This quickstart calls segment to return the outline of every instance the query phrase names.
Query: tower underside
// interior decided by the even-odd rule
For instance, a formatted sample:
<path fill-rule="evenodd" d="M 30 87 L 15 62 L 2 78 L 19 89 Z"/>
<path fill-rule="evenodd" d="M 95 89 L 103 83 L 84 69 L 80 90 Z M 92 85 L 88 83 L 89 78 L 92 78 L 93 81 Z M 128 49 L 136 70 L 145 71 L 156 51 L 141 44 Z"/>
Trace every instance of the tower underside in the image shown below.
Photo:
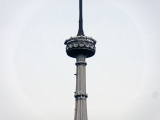
<path fill-rule="evenodd" d="M 95 41 L 92 37 L 84 36 L 75 36 L 77 37 L 72 37 L 66 40 L 64 44 L 66 45 L 66 49 L 67 55 L 71 57 L 76 58 L 77 55 L 80 54 L 84 54 L 86 58 L 91 57 L 95 54 L 96 49 L 95 45 L 96 43 L 96 39 Z"/>

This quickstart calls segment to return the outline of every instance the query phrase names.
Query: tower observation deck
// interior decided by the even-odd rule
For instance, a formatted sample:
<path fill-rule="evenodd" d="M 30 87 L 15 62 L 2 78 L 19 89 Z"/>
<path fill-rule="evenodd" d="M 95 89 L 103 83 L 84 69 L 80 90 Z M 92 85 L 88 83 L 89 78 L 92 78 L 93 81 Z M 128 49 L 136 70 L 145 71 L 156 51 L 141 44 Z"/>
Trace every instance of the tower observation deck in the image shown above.
<path fill-rule="evenodd" d="M 75 97 L 75 116 L 74 120 L 87 120 L 87 107 L 86 100 L 88 96 L 86 92 L 86 67 L 87 63 L 85 61 L 86 58 L 92 57 L 95 53 L 96 49 L 95 44 L 96 46 L 96 40 L 91 37 L 85 36 L 84 34 L 83 27 L 82 4 L 82 0 L 79 0 L 79 28 L 77 36 L 71 37 L 64 42 L 64 43 L 66 46 L 66 51 L 67 55 L 73 58 L 76 58 L 76 64 L 77 68 L 76 73 L 76 89 L 74 97 Z"/>

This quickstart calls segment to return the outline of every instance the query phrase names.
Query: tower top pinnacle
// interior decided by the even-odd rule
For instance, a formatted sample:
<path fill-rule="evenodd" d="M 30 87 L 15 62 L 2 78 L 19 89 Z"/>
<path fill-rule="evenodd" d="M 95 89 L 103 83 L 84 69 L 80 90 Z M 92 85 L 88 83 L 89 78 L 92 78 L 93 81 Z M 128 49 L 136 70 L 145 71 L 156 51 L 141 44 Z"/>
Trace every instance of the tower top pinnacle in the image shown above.
<path fill-rule="evenodd" d="M 79 0 L 79 28 L 77 36 L 85 36 L 83 30 L 83 24 L 82 11 L 82 0 Z"/>
<path fill-rule="evenodd" d="M 83 25 L 82 10 L 82 0 L 79 0 L 79 28 L 77 36 L 73 37 L 68 38 L 70 39 L 65 40 L 64 44 L 66 45 L 66 51 L 67 55 L 73 58 L 75 58 L 79 55 L 84 55 L 86 59 L 87 58 L 91 57 L 95 54 L 96 50 L 96 46 L 95 48 L 96 42 L 96 40 L 91 37 L 85 36 L 83 30 Z"/>

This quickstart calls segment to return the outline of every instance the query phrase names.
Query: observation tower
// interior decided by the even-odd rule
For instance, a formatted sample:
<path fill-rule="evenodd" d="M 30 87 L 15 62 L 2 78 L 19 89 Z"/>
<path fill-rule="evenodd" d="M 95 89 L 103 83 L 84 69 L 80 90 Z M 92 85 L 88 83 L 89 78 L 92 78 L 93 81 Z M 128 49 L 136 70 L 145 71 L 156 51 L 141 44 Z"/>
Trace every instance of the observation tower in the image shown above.
<path fill-rule="evenodd" d="M 95 44 L 96 44 L 96 40 L 91 37 L 85 36 L 83 30 L 83 26 L 82 9 L 82 0 L 79 0 L 79 28 L 77 36 L 71 37 L 64 42 L 64 43 L 66 46 L 66 52 L 69 57 L 76 58 L 76 63 L 75 63 L 77 67 L 76 70 L 76 90 L 74 95 L 75 99 L 75 113 L 74 120 L 87 120 L 87 105 L 86 101 L 88 96 L 86 92 L 86 67 L 87 63 L 85 61 L 86 58 L 92 57 L 95 53 L 96 49 Z"/>

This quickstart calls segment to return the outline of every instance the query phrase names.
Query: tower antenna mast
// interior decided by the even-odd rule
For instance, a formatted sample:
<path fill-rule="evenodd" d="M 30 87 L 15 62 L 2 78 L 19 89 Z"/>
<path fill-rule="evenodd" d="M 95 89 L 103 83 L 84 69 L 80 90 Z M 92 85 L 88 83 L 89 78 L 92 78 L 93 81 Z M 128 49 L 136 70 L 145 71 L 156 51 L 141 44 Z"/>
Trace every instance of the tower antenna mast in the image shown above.
<path fill-rule="evenodd" d="M 83 21 L 82 8 L 82 0 L 79 0 L 79 28 L 77 36 L 85 36 L 83 30 Z"/>

